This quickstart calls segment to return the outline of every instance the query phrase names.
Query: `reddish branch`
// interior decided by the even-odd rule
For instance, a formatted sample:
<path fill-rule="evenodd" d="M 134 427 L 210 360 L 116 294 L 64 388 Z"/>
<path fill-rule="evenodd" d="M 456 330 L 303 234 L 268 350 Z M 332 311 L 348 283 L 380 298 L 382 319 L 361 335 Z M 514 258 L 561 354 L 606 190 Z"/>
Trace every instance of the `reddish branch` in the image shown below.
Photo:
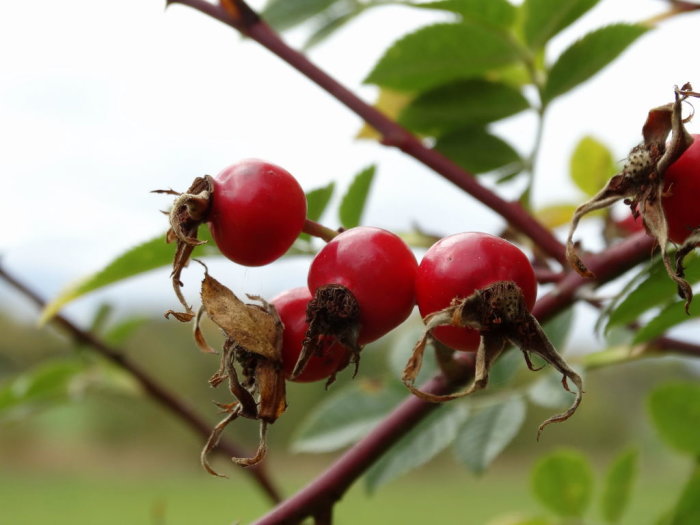
<path fill-rule="evenodd" d="M 438 152 L 424 145 L 419 139 L 375 108 L 368 104 L 313 63 L 304 55 L 289 47 L 271 27 L 261 19 L 241 0 L 227 0 L 228 10 L 203 0 L 167 0 L 168 5 L 177 3 L 186 5 L 210 16 L 236 29 L 265 47 L 329 93 L 359 116 L 382 135 L 384 144 L 398 148 L 430 168 L 503 217 L 511 225 L 534 241 L 538 248 L 560 263 L 565 264 L 565 251 L 561 242 L 544 226 L 526 211 L 519 203 L 507 201 L 480 184 L 475 177 Z"/>
<path fill-rule="evenodd" d="M 177 417 L 198 434 L 207 439 L 211 432 L 211 425 L 197 414 L 194 410 L 181 399 L 161 385 L 144 370 L 130 360 L 118 349 L 107 344 L 90 332 L 81 329 L 63 315 L 58 314 L 52 318 L 52 322 L 61 328 L 76 342 L 90 347 L 97 353 L 123 369 L 135 378 L 147 394 L 169 412 Z M 246 469 L 267 497 L 275 504 L 282 500 L 281 494 L 262 466 Z M 0 277 L 30 300 L 41 310 L 45 305 L 44 300 L 35 292 L 11 275 L 0 265 Z M 247 457 L 247 453 L 228 441 L 222 440 L 219 445 L 219 450 L 230 457 Z"/>

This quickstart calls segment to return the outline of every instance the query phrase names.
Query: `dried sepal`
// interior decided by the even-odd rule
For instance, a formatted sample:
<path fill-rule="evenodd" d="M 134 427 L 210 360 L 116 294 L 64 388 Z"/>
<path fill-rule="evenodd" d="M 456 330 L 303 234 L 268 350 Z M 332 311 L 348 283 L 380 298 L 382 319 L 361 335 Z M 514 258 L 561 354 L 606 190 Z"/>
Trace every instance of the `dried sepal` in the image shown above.
<path fill-rule="evenodd" d="M 465 299 L 457 299 L 447 308 L 426 316 L 424 333 L 417 343 L 402 375 L 402 381 L 413 394 L 428 402 L 442 402 L 466 396 L 485 388 L 488 384 L 489 372 L 496 359 L 509 343 L 521 349 L 529 369 L 535 370 L 528 354 L 536 354 L 562 374 L 562 385 L 569 391 L 567 379 L 572 381 L 577 389 L 574 401 L 569 409 L 548 419 L 539 426 L 538 437 L 546 425 L 568 419 L 577 409 L 582 399 L 583 385 L 581 378 L 556 351 L 536 319 L 528 310 L 523 294 L 519 287 L 513 281 L 499 281 L 475 292 Z M 481 336 L 475 364 L 474 379 L 465 390 L 451 394 L 436 395 L 422 391 L 413 385 L 420 369 L 426 345 L 432 336 L 431 332 L 435 327 L 449 326 L 470 328 L 480 331 Z"/>
<path fill-rule="evenodd" d="M 685 84 L 681 89 L 675 88 L 675 102 L 651 109 L 642 130 L 644 142 L 632 149 L 621 172 L 612 177 L 601 191 L 589 200 L 578 207 L 572 220 L 566 244 L 566 256 L 569 263 L 578 273 L 585 277 L 591 278 L 595 277 L 579 257 L 573 240 L 573 236 L 581 218 L 592 211 L 608 207 L 619 200 L 624 200 L 631 208 L 633 215 L 641 215 L 646 229 L 657 241 L 668 274 L 677 283 L 680 295 L 685 299 L 687 309 L 692 298 L 692 289 L 679 273 L 673 269 L 667 253 L 668 239 L 667 225 L 662 204 L 664 184 L 664 175 L 668 167 L 679 158 L 694 140 L 683 125 L 691 118 L 682 119 L 682 102 L 689 97 L 698 97 L 689 84 Z"/>
<path fill-rule="evenodd" d="M 306 319 L 309 325 L 303 342 L 303 346 L 291 375 L 291 380 L 302 374 L 308 362 L 314 354 L 320 354 L 327 345 L 336 342 L 348 349 L 352 353 L 349 362 L 355 365 L 354 376 L 358 370 L 361 346 L 358 342 L 360 327 L 360 310 L 357 300 L 349 289 L 339 284 L 329 284 L 318 288 L 307 307 Z M 329 379 L 326 386 L 330 385 L 335 379 L 335 372 Z"/>
<path fill-rule="evenodd" d="M 207 175 L 195 179 L 186 193 L 178 193 L 171 189 L 167 190 L 157 190 L 153 192 L 177 196 L 169 214 L 170 228 L 166 234 L 166 243 L 177 243 L 171 276 L 174 291 L 179 301 L 185 309 L 185 315 L 190 314 L 194 317 L 192 309 L 185 299 L 182 290 L 181 273 L 189 262 L 192 252 L 196 246 L 207 243 L 197 238 L 198 228 L 206 219 L 211 203 L 211 199 L 214 189 L 212 178 Z M 169 311 L 168 314 L 175 315 L 174 311 Z"/>
<path fill-rule="evenodd" d="M 209 380 L 211 386 L 215 387 L 227 380 L 229 390 L 235 399 L 232 403 L 218 405 L 227 415 L 213 430 L 201 453 L 202 466 L 210 473 L 218 475 L 210 466 L 207 459 L 209 454 L 217 445 L 226 426 L 239 417 L 243 417 L 260 421 L 260 441 L 255 456 L 247 458 L 231 458 L 235 463 L 244 466 L 253 466 L 263 459 L 267 449 L 265 441 L 268 423 L 273 423 L 286 409 L 285 384 L 281 355 L 283 325 L 274 307 L 260 298 L 248 296 L 261 304 L 247 304 L 240 300 L 232 291 L 205 272 L 201 290 L 202 306 L 195 324 L 195 337 L 202 351 L 213 351 L 204 338 L 199 326 L 203 313 L 207 314 L 216 325 L 223 330 L 226 337 L 221 354 L 219 368 Z"/>

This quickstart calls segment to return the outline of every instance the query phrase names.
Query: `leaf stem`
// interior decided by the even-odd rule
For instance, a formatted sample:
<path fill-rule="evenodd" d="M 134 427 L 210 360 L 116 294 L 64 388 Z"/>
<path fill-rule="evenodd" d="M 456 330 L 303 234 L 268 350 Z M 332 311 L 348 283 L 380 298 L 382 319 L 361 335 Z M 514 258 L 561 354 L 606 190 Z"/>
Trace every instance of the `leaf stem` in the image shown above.
<path fill-rule="evenodd" d="M 339 232 L 330 228 L 329 228 L 307 218 L 303 227 L 303 232 L 314 237 L 320 238 L 327 242 L 331 240 L 340 233 Z"/>

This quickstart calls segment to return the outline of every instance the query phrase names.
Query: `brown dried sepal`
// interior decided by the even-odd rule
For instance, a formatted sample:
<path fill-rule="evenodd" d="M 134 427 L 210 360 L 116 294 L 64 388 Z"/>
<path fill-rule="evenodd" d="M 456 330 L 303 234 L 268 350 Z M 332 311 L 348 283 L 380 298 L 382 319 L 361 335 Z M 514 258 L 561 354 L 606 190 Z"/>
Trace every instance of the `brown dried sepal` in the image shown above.
<path fill-rule="evenodd" d="M 681 89 L 675 88 L 675 102 L 650 110 L 642 131 L 644 141 L 632 149 L 621 172 L 612 177 L 601 191 L 589 200 L 578 207 L 573 217 L 566 244 L 566 256 L 569 263 L 583 277 L 594 278 L 594 274 L 585 265 L 577 253 L 573 237 L 575 231 L 581 218 L 590 212 L 608 207 L 620 200 L 624 200 L 630 207 L 635 217 L 641 215 L 648 233 L 654 237 L 659 245 L 662 258 L 668 274 L 677 283 L 681 297 L 686 299 L 686 310 L 692 298 L 692 289 L 683 276 L 673 269 L 667 253 L 668 238 L 667 225 L 662 204 L 665 171 L 694 141 L 683 125 L 691 118 L 684 120 L 682 116 L 682 102 L 689 97 L 697 97 L 698 93 L 693 92 L 691 84 L 685 84 Z M 667 144 L 669 133 L 672 137 Z"/>
<path fill-rule="evenodd" d="M 169 213 L 170 228 L 166 235 L 166 243 L 176 242 L 177 246 L 173 262 L 173 269 L 171 275 L 173 288 L 178 299 L 185 309 L 184 313 L 175 312 L 171 310 L 166 313 L 166 317 L 172 315 L 182 321 L 190 320 L 194 317 L 194 313 L 190 305 L 186 302 L 181 289 L 183 285 L 180 279 L 183 268 L 187 266 L 194 248 L 199 245 L 207 243 L 197 238 L 198 228 L 206 219 L 210 208 L 211 200 L 214 190 L 212 179 L 208 174 L 203 177 L 197 177 L 185 194 L 171 190 L 157 190 L 153 193 L 163 193 L 177 196 Z"/>
<path fill-rule="evenodd" d="M 330 284 L 318 288 L 307 307 L 306 318 L 309 325 L 303 342 L 303 346 L 291 375 L 292 379 L 298 377 L 304 370 L 311 357 L 316 354 L 322 354 L 324 349 L 333 342 L 341 344 L 351 352 L 349 363 L 353 363 L 355 367 L 354 376 L 358 371 L 361 347 L 358 342 L 360 327 L 360 311 L 358 302 L 350 290 L 340 284 Z M 336 373 L 345 368 L 346 364 L 328 379 L 326 387 L 334 381 Z"/>
<path fill-rule="evenodd" d="M 442 402 L 466 396 L 487 387 L 489 370 L 495 360 L 510 343 L 522 351 L 529 369 L 534 371 L 529 354 L 538 355 L 562 374 L 562 385 L 571 392 L 566 379 L 571 380 L 577 388 L 574 401 L 567 411 L 550 417 L 539 426 L 538 439 L 544 427 L 551 423 L 566 420 L 575 412 L 581 401 L 583 393 L 582 379 L 564 360 L 557 352 L 533 315 L 529 312 L 522 292 L 513 281 L 500 281 L 473 293 L 467 298 L 454 300 L 451 306 L 427 316 L 424 320 L 426 327 L 423 335 L 416 345 L 402 375 L 402 381 L 413 394 L 428 402 Z M 436 395 L 421 391 L 413 384 L 421 367 L 425 347 L 434 328 L 446 325 L 480 330 L 481 336 L 480 344 L 476 354 L 474 380 L 464 391 L 446 395 Z"/>
<path fill-rule="evenodd" d="M 252 300 L 260 301 L 260 305 L 243 303 L 233 292 L 205 272 L 201 290 L 202 306 L 195 324 L 195 339 L 204 352 L 213 351 L 202 335 L 199 324 L 203 313 L 207 313 L 210 318 L 226 335 L 219 368 L 209 381 L 214 388 L 227 379 L 229 390 L 236 400 L 231 403 L 218 405 L 227 415 L 213 430 L 201 453 L 202 466 L 210 473 L 219 476 L 208 463 L 208 455 L 217 445 L 225 427 L 239 416 L 260 421 L 260 440 L 256 454 L 250 458 L 231 458 L 236 463 L 243 466 L 255 465 L 264 458 L 266 451 L 266 437 L 267 425 L 274 422 L 286 409 L 285 384 L 281 355 L 283 325 L 273 306 L 256 296 L 247 296 Z"/>

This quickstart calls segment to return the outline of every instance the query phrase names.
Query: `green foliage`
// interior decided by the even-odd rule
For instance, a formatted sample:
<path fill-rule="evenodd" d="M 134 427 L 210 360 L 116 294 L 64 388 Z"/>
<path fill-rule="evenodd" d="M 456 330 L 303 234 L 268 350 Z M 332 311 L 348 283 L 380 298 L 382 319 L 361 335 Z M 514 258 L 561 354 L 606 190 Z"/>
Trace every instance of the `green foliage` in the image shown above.
<path fill-rule="evenodd" d="M 522 4 L 523 16 L 523 32 L 526 43 L 533 49 L 539 49 L 545 45 L 547 41 L 578 19 L 596 4 L 600 0 L 527 0 Z"/>
<path fill-rule="evenodd" d="M 591 502 L 593 487 L 593 475 L 589 463 L 583 455 L 573 450 L 560 450 L 540 459 L 533 470 L 532 479 L 533 492 L 540 502 L 559 515 L 565 517 L 581 517 Z"/>
<path fill-rule="evenodd" d="M 526 412 L 526 406 L 522 399 L 514 396 L 502 402 L 488 406 L 471 415 L 458 431 L 454 445 L 455 454 L 459 460 L 474 472 L 479 474 L 485 471 L 492 461 L 499 455 L 518 433 L 524 421 Z"/>
<path fill-rule="evenodd" d="M 482 125 L 511 116 L 529 108 L 530 104 L 520 91 L 506 84 L 477 79 L 459 81 L 432 89 L 417 96 L 399 115 L 399 123 L 411 130 L 432 135 L 438 135 L 468 125 Z"/>
<path fill-rule="evenodd" d="M 676 299 L 677 293 L 675 284 L 669 279 L 661 259 L 657 257 L 652 264 L 642 270 L 638 276 L 629 283 L 603 318 L 607 317 L 606 332 L 616 327 L 623 326 L 635 321 L 650 310 L 661 307 L 665 312 L 661 317 L 652 319 L 648 326 L 644 327 L 637 336 L 637 341 L 646 341 L 665 330 L 689 319 Z M 685 260 L 686 274 L 687 281 L 692 284 L 700 281 L 700 258 L 695 254 L 690 254 Z M 697 311 L 694 302 L 691 307 L 693 312 Z"/>
<path fill-rule="evenodd" d="M 633 484 L 637 476 L 638 470 L 638 451 L 634 450 L 627 450 L 620 454 L 611 465 L 606 477 L 601 500 L 601 510 L 604 520 L 608 523 L 616 523 L 620 521 L 628 505 L 632 490 Z"/>
<path fill-rule="evenodd" d="M 291 447 L 294 452 L 303 452 L 318 453 L 336 450 L 352 444 L 362 438 L 384 418 L 405 396 L 405 391 L 367 382 L 357 381 L 352 384 L 329 395 L 316 407 L 298 427 Z"/>
<path fill-rule="evenodd" d="M 615 162 L 612 154 L 605 145 L 593 137 L 587 135 L 579 141 L 570 159 L 570 178 L 586 195 L 591 196 L 595 195 L 617 171 Z"/>
<path fill-rule="evenodd" d="M 515 21 L 517 12 L 516 8 L 506 0 L 442 0 L 433 2 L 421 3 L 414 3 L 413 6 L 422 8 L 444 10 L 453 12 L 462 16 L 464 20 L 468 20 L 473 22 L 505 29 L 513 25 Z"/>
<path fill-rule="evenodd" d="M 565 50 L 550 69 L 547 81 L 544 90 L 544 101 L 548 102 L 574 88 L 590 78 L 615 59 L 633 42 L 649 29 L 640 25 L 620 23 L 601 28 L 589 33 Z"/>
<path fill-rule="evenodd" d="M 366 168 L 356 175 L 342 199 L 339 210 L 339 217 L 341 225 L 347 229 L 359 226 L 369 193 L 377 168 L 373 165 Z"/>
<path fill-rule="evenodd" d="M 335 183 L 332 182 L 327 185 L 310 191 L 306 193 L 307 207 L 307 218 L 312 221 L 319 221 L 326 209 L 332 197 L 335 187 Z M 303 241 L 309 242 L 312 238 L 309 234 L 302 232 L 299 237 Z"/>
<path fill-rule="evenodd" d="M 697 464 L 681 495 L 680 499 L 671 513 L 668 517 L 668 525 L 697 525 L 700 521 L 700 468 Z"/>
<path fill-rule="evenodd" d="M 652 420 L 657 430 L 666 443 L 677 450 L 696 457 L 700 456 L 700 385 L 687 383 L 674 383 L 661 386 L 655 389 L 649 397 L 648 406 Z"/>
<path fill-rule="evenodd" d="M 518 173 L 522 168 L 522 160 L 519 154 L 505 141 L 481 128 L 472 127 L 457 130 L 439 137 L 434 148 L 439 151 L 469 172 L 476 174 L 502 169 L 509 173 Z"/>
<path fill-rule="evenodd" d="M 426 463 L 436 455 L 450 445 L 454 439 L 461 423 L 466 419 L 468 412 L 465 406 L 461 404 L 442 405 L 436 407 L 433 412 L 406 434 L 368 470 L 365 479 L 367 489 L 372 493 L 381 486 L 414 469 Z"/>
<path fill-rule="evenodd" d="M 457 24 L 437 24 L 420 29 L 400 39 L 389 48 L 365 80 L 365 82 L 404 91 L 421 91 L 456 80 L 478 76 L 488 71 L 515 62 L 519 56 L 516 48 L 501 33 L 471 22 L 466 22 Z"/>
<path fill-rule="evenodd" d="M 285 0 L 270 0 L 262 12 L 262 17 L 271 25 L 278 30 L 284 30 L 295 26 L 323 12 L 334 4 L 338 3 L 338 0 L 296 0 L 292 2 Z"/>

